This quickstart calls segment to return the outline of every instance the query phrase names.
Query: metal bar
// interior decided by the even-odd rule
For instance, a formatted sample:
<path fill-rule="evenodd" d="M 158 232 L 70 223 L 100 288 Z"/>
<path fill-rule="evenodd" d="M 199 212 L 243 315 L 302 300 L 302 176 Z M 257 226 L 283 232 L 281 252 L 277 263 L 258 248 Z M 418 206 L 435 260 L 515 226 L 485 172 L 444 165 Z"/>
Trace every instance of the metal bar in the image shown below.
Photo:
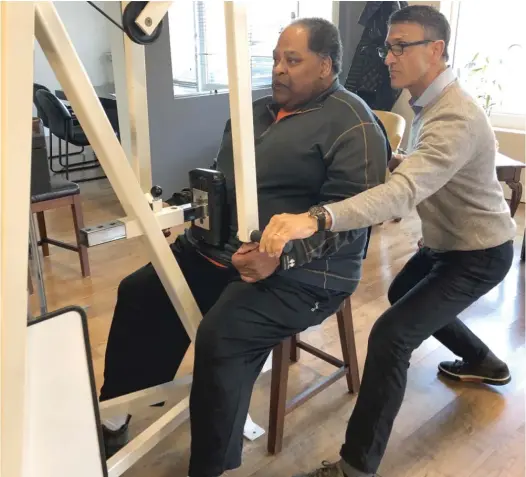
<path fill-rule="evenodd" d="M 247 5 L 242 2 L 229 1 L 224 3 L 229 90 L 229 94 L 236 183 L 236 197 L 238 221 L 238 231 L 239 239 L 243 242 L 250 242 L 251 231 L 259 229 L 258 205 L 256 175 L 253 121 L 252 96 L 247 20 Z"/>
<path fill-rule="evenodd" d="M 137 220 L 126 217 L 101 224 L 84 228 L 80 230 L 82 244 L 91 247 L 111 242 L 122 239 L 129 239 L 144 235 L 139 223 Z M 158 227 L 162 230 L 177 227 L 184 227 L 185 223 L 185 206 L 173 206 L 164 208 L 154 214 L 158 223 Z"/>
<path fill-rule="evenodd" d="M 37 240 L 36 228 L 34 222 L 35 219 L 33 213 L 30 212 L 29 221 L 29 232 L 32 261 L 33 275 L 36 281 L 40 304 L 40 310 L 41 314 L 47 313 L 47 299 L 46 297 L 44 280 L 40 255 L 40 249 Z"/>
<path fill-rule="evenodd" d="M 0 257 L 1 262 L 0 275 L 0 476 L 5 477 L 21 477 L 23 470 L 23 461 L 25 425 L 25 411 L 26 343 L 28 298 L 27 289 L 30 194 L 33 68 L 34 30 L 34 2 L 0 2 L 0 189 Z"/>
<path fill-rule="evenodd" d="M 108 460 L 107 464 L 109 477 L 117 477 L 121 475 L 161 441 L 189 418 L 189 398 L 185 398 L 135 438 L 128 444 Z"/>
<path fill-rule="evenodd" d="M 111 59 L 115 88 L 115 97 L 118 115 L 119 133 L 119 139 L 129 161 L 131 161 L 131 130 L 128 103 L 127 90 L 126 67 L 124 45 L 125 34 L 120 30 L 110 27 L 109 31 L 111 50 Z M 102 6 L 108 15 L 114 18 L 122 19 L 122 7 L 121 2 L 111 2 L 103 2 Z"/>
<path fill-rule="evenodd" d="M 132 166 L 143 192 L 149 191 L 152 186 L 151 155 L 150 148 L 149 121 L 147 97 L 147 87 L 145 53 L 145 47 L 132 41 L 127 35 L 123 35 L 124 43 L 124 54 L 126 78 L 126 84 L 131 145 L 131 155 L 130 159 Z M 155 8 L 152 4 L 157 2 L 150 2 L 144 10 Z M 129 2 L 121 2 L 123 11 Z"/>
<path fill-rule="evenodd" d="M 177 378 L 170 382 L 132 393 L 110 400 L 101 402 L 98 407 L 102 418 L 108 418 L 115 415 L 121 415 L 126 413 L 130 414 L 135 409 L 143 408 L 149 405 L 153 405 L 170 399 L 174 399 L 174 393 L 187 391 L 192 381 L 192 374 L 181 378 Z"/>

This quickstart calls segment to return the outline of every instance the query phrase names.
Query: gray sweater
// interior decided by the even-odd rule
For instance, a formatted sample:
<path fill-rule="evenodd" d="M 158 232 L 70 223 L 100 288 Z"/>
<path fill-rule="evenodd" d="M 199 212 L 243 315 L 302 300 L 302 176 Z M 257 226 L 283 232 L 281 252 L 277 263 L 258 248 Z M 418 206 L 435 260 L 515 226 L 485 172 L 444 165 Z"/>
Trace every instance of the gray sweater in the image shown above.
<path fill-rule="evenodd" d="M 502 188 L 497 178 L 495 164 L 496 146 L 494 133 L 483 110 L 455 79 L 440 95 L 417 113 L 412 123 L 408 156 L 385 183 L 363 192 L 356 196 L 327 206 L 333 218 L 332 231 L 350 230 L 364 227 L 407 215 L 416 207 L 422 222 L 424 244 L 434 250 L 478 250 L 497 246 L 514 238 L 516 231 L 516 226 L 504 197 Z"/>

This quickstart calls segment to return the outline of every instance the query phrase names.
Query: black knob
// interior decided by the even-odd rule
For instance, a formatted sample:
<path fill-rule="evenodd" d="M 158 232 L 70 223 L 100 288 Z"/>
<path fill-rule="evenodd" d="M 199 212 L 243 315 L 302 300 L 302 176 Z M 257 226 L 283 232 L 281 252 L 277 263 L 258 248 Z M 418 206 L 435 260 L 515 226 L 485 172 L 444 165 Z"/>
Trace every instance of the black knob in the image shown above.
<path fill-rule="evenodd" d="M 150 192 L 153 198 L 158 198 L 162 196 L 163 191 L 161 187 L 157 185 L 156 185 L 151 188 Z"/>

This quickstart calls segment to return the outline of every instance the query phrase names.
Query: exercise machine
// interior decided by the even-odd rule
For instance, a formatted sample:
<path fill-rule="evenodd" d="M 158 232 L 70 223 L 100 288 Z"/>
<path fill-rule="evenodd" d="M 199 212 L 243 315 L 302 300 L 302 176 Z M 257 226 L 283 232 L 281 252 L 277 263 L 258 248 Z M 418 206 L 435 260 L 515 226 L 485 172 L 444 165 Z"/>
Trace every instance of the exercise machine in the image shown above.
<path fill-rule="evenodd" d="M 1 146 L 0 191 L 1 222 L 0 247 L 0 476 L 25 477 L 31 456 L 26 441 L 31 438 L 30 429 L 35 417 L 29 403 L 37 390 L 27 386 L 27 369 L 31 369 L 31 343 L 28 339 L 27 312 L 27 274 L 28 254 L 33 64 L 33 42 L 36 37 L 92 146 L 124 210 L 129 227 L 125 236 L 140 236 L 152 263 L 189 336 L 194 339 L 202 315 L 163 234 L 157 215 L 162 213 L 148 183 L 149 146 L 144 59 L 144 49 L 161 34 L 162 22 L 171 2 L 122 2 L 127 84 L 130 109 L 131 137 L 131 161 L 126 155 L 114 132 L 52 1 L 32 2 L 0 2 L 0 142 Z M 245 3 L 225 1 L 226 40 L 238 216 L 239 240 L 250 243 L 252 233 L 258 229 L 258 223 L 250 67 Z M 126 412 L 134 406 L 155 403 L 171 389 L 181 392 L 183 396 L 179 402 L 107 462 L 107 476 L 118 477 L 156 444 L 188 418 L 188 387 L 192 378 L 183 377 L 165 385 L 100 405 L 101 416 L 114 412 Z M 168 210 L 172 218 L 186 220 L 183 210 Z M 58 461 L 55 477 L 65 477 Z"/>

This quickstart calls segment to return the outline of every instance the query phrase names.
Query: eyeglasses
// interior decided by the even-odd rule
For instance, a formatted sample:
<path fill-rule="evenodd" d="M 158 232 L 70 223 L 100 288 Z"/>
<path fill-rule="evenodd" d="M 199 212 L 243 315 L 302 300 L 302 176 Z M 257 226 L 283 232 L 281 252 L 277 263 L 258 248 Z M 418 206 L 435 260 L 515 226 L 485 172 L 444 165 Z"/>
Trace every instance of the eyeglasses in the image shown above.
<path fill-rule="evenodd" d="M 404 52 L 404 49 L 408 47 L 413 46 L 425 44 L 435 41 L 436 40 L 432 40 L 426 39 L 428 40 L 423 40 L 407 43 L 397 43 L 393 45 L 388 44 L 377 48 L 377 51 L 380 58 L 385 59 L 388 55 L 389 51 L 391 51 L 395 57 L 401 56 Z"/>

